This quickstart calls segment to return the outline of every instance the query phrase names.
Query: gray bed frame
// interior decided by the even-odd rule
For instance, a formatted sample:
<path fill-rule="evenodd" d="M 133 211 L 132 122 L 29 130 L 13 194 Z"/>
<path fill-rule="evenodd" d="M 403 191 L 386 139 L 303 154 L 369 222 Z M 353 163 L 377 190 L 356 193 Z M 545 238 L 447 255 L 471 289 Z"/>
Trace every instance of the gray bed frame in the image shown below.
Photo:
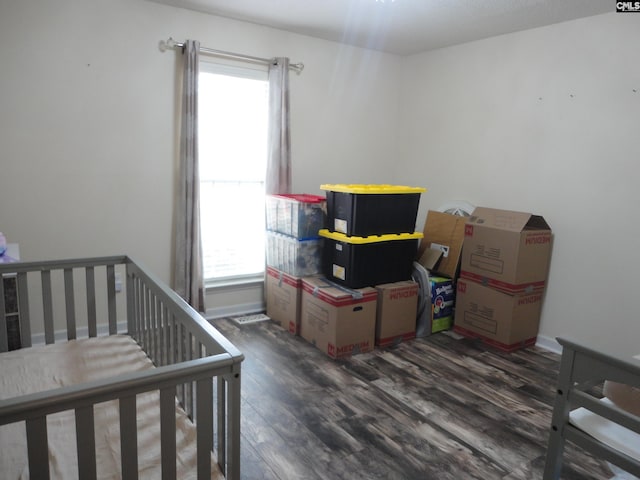
<path fill-rule="evenodd" d="M 610 462 L 640 478 L 640 461 L 613 449 L 569 423 L 569 415 L 572 410 L 582 407 L 607 419 L 640 434 L 640 417 L 631 414 L 619 408 L 602 403 L 598 397 L 592 394 L 594 388 L 609 380 L 640 388 L 640 360 L 633 358 L 623 358 L 614 354 L 608 354 L 562 338 L 557 338 L 563 348 L 558 383 L 548 446 L 544 476 L 544 480 L 555 480 L 560 478 L 565 441 L 571 441 L 596 457 Z"/>
<path fill-rule="evenodd" d="M 32 346 L 32 328 L 42 322 L 45 344 L 55 343 L 61 333 L 54 330 L 54 318 L 60 309 L 53 306 L 64 305 L 64 340 L 75 340 L 79 335 L 93 337 L 103 334 L 127 333 L 139 344 L 157 368 L 0 401 L 0 425 L 25 421 L 30 479 L 49 479 L 46 416 L 54 413 L 69 410 L 75 410 L 79 479 L 96 479 L 96 459 L 94 433 L 93 405 L 110 400 L 119 400 L 122 478 L 131 479 L 138 477 L 138 460 L 136 426 L 136 395 L 147 391 L 160 391 L 160 433 L 162 479 L 176 479 L 176 440 L 175 401 L 176 397 L 197 427 L 197 479 L 211 478 L 211 452 L 215 451 L 220 470 L 227 479 L 240 480 L 240 394 L 242 353 L 200 315 L 170 289 L 127 256 L 0 264 L 0 277 L 16 277 L 20 320 L 20 340 L 23 348 Z M 9 350 L 5 309 L 4 282 L 0 280 L 0 353 Z M 124 292 L 126 307 L 117 309 L 120 287 Z M 119 318 L 119 310 L 126 311 L 126 332 L 118 332 L 125 320 Z M 126 282 L 116 282 L 121 270 L 126 273 Z M 107 318 L 106 328 L 95 320 Z M 83 306 L 83 312 L 75 311 L 78 304 Z"/>

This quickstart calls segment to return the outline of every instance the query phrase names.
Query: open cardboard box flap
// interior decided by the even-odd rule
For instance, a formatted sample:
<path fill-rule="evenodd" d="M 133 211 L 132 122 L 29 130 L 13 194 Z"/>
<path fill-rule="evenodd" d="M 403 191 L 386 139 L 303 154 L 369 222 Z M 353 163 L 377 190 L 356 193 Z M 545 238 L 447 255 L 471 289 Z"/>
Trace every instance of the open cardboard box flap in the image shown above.
<path fill-rule="evenodd" d="M 424 235 L 418 251 L 418 262 L 429 270 L 452 279 L 456 277 L 460 260 L 465 231 L 466 217 L 458 216 L 430 210 L 427 215 L 423 231 Z"/>

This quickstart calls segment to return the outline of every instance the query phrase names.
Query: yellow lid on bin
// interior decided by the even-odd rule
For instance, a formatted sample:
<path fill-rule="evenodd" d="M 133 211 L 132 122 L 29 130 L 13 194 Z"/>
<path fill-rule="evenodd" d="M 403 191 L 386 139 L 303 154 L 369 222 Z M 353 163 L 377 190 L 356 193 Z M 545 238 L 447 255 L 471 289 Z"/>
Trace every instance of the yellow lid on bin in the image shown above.
<path fill-rule="evenodd" d="M 322 229 L 318 232 L 320 236 L 342 242 L 353 244 L 363 244 L 376 243 L 390 241 L 405 240 L 422 239 L 424 235 L 420 232 L 408 233 L 396 233 L 377 235 L 373 235 L 365 237 L 349 236 L 339 232 L 330 231 L 327 229 Z"/>
<path fill-rule="evenodd" d="M 322 184 L 319 189 L 323 190 L 343 193 L 362 194 L 413 194 L 426 192 L 426 189 L 421 187 L 416 187 L 393 185 L 379 184 L 381 185 L 345 184 Z"/>

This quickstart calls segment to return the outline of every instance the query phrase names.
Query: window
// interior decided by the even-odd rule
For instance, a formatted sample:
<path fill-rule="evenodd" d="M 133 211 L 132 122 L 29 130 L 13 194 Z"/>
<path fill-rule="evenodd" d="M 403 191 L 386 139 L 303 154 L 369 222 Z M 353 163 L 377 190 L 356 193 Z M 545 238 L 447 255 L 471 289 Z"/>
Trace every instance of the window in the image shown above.
<path fill-rule="evenodd" d="M 267 157 L 268 110 L 268 80 L 266 71 L 201 62 L 199 78 L 199 143 L 201 218 L 204 276 L 207 281 L 226 280 L 258 276 L 264 273 L 265 213 L 265 181 Z"/>

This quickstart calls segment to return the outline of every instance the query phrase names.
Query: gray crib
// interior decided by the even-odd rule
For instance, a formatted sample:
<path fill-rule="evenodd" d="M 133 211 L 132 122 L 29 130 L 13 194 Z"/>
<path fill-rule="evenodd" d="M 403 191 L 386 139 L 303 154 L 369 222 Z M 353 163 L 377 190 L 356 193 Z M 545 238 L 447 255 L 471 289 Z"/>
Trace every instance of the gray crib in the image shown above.
<path fill-rule="evenodd" d="M 146 392 L 159 392 L 159 407 L 161 470 L 163 479 L 176 479 L 176 399 L 196 427 L 196 442 L 191 447 L 196 453 L 198 479 L 211 478 L 211 468 L 217 463 L 222 477 L 229 479 L 240 479 L 240 394 L 242 353 L 169 288 L 127 256 L 0 264 L 0 353 L 15 348 L 17 342 L 23 350 L 41 343 L 49 345 L 80 339 L 127 333 L 139 345 L 154 365 L 148 369 L 57 388 L 0 400 L 0 427 L 22 421 L 25 425 L 29 475 L 31 479 L 50 479 L 50 468 L 48 454 L 47 417 L 58 412 L 74 411 L 78 477 L 84 479 L 96 478 L 94 407 L 101 402 L 116 401 L 119 406 L 119 442 L 121 478 L 138 478 L 138 444 L 136 426 L 136 397 Z M 19 315 L 10 315 L 5 293 L 13 293 Z M 13 284 L 16 292 L 5 292 Z"/>
<path fill-rule="evenodd" d="M 566 339 L 557 338 L 563 349 L 557 391 L 549 439 L 544 476 L 544 480 L 555 480 L 560 478 L 562 467 L 565 442 L 569 441 L 579 446 L 596 457 L 607 461 L 640 478 L 640 460 L 612 447 L 606 442 L 591 435 L 570 421 L 571 412 L 579 408 L 584 408 L 588 415 L 596 414 L 612 424 L 619 425 L 640 435 L 640 418 L 608 402 L 603 402 L 599 395 L 593 393 L 606 379 L 640 389 L 640 359 L 631 357 L 623 358 L 618 355 L 603 352 Z"/>

